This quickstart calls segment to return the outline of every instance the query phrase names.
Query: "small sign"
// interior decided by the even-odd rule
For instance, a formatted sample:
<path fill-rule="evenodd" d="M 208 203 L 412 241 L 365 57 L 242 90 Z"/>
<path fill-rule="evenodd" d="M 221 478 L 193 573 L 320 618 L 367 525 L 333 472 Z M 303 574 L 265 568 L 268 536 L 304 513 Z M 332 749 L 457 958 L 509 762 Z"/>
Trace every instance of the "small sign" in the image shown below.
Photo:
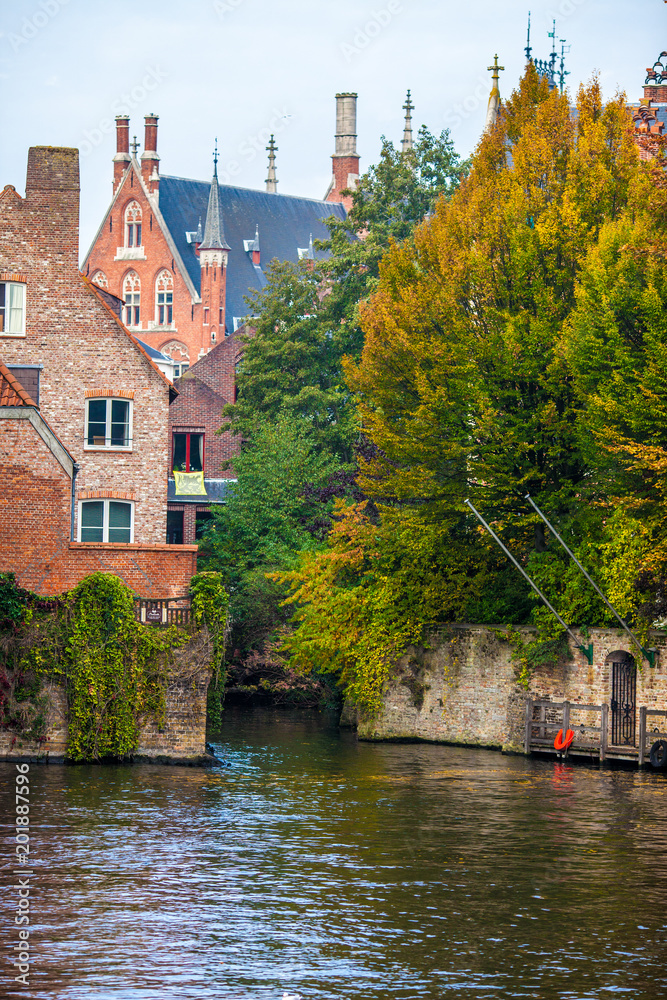
<path fill-rule="evenodd" d="M 146 611 L 145 620 L 148 622 L 162 622 L 162 610 L 160 606 L 147 606 Z"/>

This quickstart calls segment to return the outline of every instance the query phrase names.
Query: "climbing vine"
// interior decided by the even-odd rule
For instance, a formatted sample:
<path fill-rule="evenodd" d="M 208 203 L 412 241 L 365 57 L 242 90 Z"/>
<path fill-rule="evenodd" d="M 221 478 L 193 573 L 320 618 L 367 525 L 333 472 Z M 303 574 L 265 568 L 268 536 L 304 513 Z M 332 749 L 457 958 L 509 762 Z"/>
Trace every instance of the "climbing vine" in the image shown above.
<path fill-rule="evenodd" d="M 225 650 L 229 624 L 229 597 L 224 587 L 222 575 L 216 572 L 201 572 L 192 578 L 190 588 L 192 613 L 197 627 L 208 629 L 213 645 L 213 671 L 208 691 L 207 713 L 210 726 L 214 729 L 220 728 L 226 679 Z"/>
<path fill-rule="evenodd" d="M 174 626 L 156 629 L 142 624 L 135 619 L 133 592 L 115 575 L 95 572 L 62 597 L 48 602 L 29 592 L 21 590 L 11 574 L 0 576 L 0 726 L 26 739 L 44 739 L 46 698 L 42 683 L 49 677 L 65 685 L 68 704 L 68 757 L 77 761 L 92 761 L 107 757 L 123 758 L 136 751 L 141 724 L 148 716 L 163 724 L 167 678 L 173 667 L 173 651 L 191 641 L 192 633 Z M 222 669 L 227 612 L 227 597 L 216 574 L 202 574 L 193 581 L 192 603 L 193 623 L 198 630 L 210 633 L 214 650 L 214 681 L 224 684 Z"/>

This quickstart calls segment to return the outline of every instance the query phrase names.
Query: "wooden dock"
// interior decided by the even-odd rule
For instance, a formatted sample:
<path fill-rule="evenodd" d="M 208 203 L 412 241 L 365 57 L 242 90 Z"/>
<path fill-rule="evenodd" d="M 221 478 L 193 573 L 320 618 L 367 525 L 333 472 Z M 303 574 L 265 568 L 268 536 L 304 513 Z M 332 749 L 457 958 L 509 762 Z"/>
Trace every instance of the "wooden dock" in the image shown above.
<path fill-rule="evenodd" d="M 556 702 L 545 700 L 535 700 L 528 698 L 526 704 L 524 750 L 526 754 L 546 754 L 560 758 L 567 757 L 585 758 L 602 764 L 607 761 L 624 761 L 636 764 L 640 768 L 648 766 L 651 745 L 657 740 L 667 740 L 667 709 L 660 710 L 639 706 L 639 723 L 637 727 L 635 715 L 630 716 L 627 706 L 623 706 L 623 722 L 628 725 L 611 727 L 614 732 L 623 731 L 623 741 L 610 742 L 610 723 L 613 713 L 608 704 L 597 705 L 583 704 L 568 701 Z M 566 751 L 557 751 L 554 746 L 554 741 L 560 729 L 564 732 L 571 728 L 575 739 Z M 660 725 L 652 722 L 658 718 L 662 720 Z"/>

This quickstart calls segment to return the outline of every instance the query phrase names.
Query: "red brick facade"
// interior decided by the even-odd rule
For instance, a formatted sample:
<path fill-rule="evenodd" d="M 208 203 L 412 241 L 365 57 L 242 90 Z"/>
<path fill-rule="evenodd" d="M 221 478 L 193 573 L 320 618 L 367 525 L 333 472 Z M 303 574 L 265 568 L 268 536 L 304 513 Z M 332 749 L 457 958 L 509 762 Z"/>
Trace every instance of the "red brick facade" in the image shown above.
<path fill-rule="evenodd" d="M 40 413 L 79 467 L 76 483 L 74 538 L 78 538 L 78 513 L 81 500 L 95 498 L 131 500 L 133 527 L 132 543 L 96 548 L 97 556 L 85 557 L 91 543 L 70 547 L 70 502 L 64 511 L 64 496 L 71 494 L 71 478 L 63 481 L 63 471 L 50 473 L 53 459 L 27 447 L 21 458 L 11 446 L 10 421 L 3 421 L 3 467 L 14 469 L 13 478 L 3 480 L 3 509 L 11 544 L 4 554 L 5 568 L 22 573 L 26 584 L 53 594 L 89 572 L 88 564 L 111 571 L 131 559 L 128 580 L 141 596 L 172 596 L 154 591 L 160 584 L 185 594 L 194 556 L 166 546 L 167 483 L 170 464 L 169 401 L 176 392 L 123 325 L 94 286 L 78 270 L 78 229 L 79 197 L 78 150 L 36 146 L 29 151 L 25 199 L 9 184 L 0 194 L 0 279 L 23 291 L 23 324 L 11 331 L 5 315 L 0 330 L 0 358 L 7 366 L 41 366 L 39 394 Z M 93 397 L 122 400 L 129 410 L 125 444 L 118 448 L 110 438 L 85 436 L 87 406 Z M 59 568 L 49 568 L 56 535 L 60 540 Z M 32 552 L 38 562 L 41 551 L 43 566 L 25 570 Z M 149 552 L 159 552 L 159 570 Z M 27 435 L 27 425 L 13 434 Z"/>
<path fill-rule="evenodd" d="M 129 122 L 125 116 L 117 118 L 117 152 L 114 158 L 114 197 L 84 264 L 86 275 L 126 303 L 123 313 L 123 321 L 139 338 L 157 350 L 166 352 L 178 363 L 193 364 L 224 336 L 224 318 L 221 332 L 219 328 L 220 307 L 224 316 L 224 273 L 211 271 L 204 304 L 204 280 L 201 297 L 181 262 L 159 209 L 159 157 L 157 153 L 157 116 L 145 116 L 145 148 L 140 161 L 129 154 Z M 159 295 L 171 295 L 171 303 L 160 303 Z M 204 306 L 210 311 L 204 324 Z M 134 296 L 128 313 L 129 296 Z"/>
<path fill-rule="evenodd" d="M 244 348 L 240 336 L 248 331 L 242 327 L 218 345 L 178 380 L 179 397 L 170 406 L 170 434 L 186 432 L 204 433 L 204 475 L 209 493 L 213 493 L 212 481 L 224 479 L 232 480 L 236 477 L 233 469 L 224 467 L 238 452 L 241 442 L 229 433 L 217 434 L 223 421 L 222 408 L 235 400 L 235 369 Z M 183 542 L 192 544 L 196 539 L 197 517 L 209 511 L 209 503 L 202 497 L 202 502 L 179 502 L 178 498 L 169 501 L 169 511 L 183 513 Z"/>

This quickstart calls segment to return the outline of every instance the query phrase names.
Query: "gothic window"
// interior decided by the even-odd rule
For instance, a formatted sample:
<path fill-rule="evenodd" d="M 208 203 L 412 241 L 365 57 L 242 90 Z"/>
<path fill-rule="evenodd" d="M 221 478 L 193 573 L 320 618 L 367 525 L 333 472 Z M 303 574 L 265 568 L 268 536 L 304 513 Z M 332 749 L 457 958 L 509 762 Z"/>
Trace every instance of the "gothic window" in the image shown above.
<path fill-rule="evenodd" d="M 142 211 L 138 201 L 133 201 L 126 207 L 125 215 L 126 247 L 140 247 L 142 244 L 142 228 L 141 224 L 142 216 Z"/>
<path fill-rule="evenodd" d="M 123 285 L 124 311 L 125 324 L 129 327 L 140 327 L 140 300 L 141 290 L 140 279 L 136 272 L 132 271 L 126 275 Z"/>
<path fill-rule="evenodd" d="M 159 326 L 168 326 L 172 324 L 173 318 L 173 279 L 171 273 L 165 269 L 160 272 L 156 281 L 156 321 Z"/>
<path fill-rule="evenodd" d="M 96 285 L 105 289 L 108 289 L 108 280 L 106 274 L 101 270 L 96 270 L 91 279 L 92 283 L 96 284 Z"/>

